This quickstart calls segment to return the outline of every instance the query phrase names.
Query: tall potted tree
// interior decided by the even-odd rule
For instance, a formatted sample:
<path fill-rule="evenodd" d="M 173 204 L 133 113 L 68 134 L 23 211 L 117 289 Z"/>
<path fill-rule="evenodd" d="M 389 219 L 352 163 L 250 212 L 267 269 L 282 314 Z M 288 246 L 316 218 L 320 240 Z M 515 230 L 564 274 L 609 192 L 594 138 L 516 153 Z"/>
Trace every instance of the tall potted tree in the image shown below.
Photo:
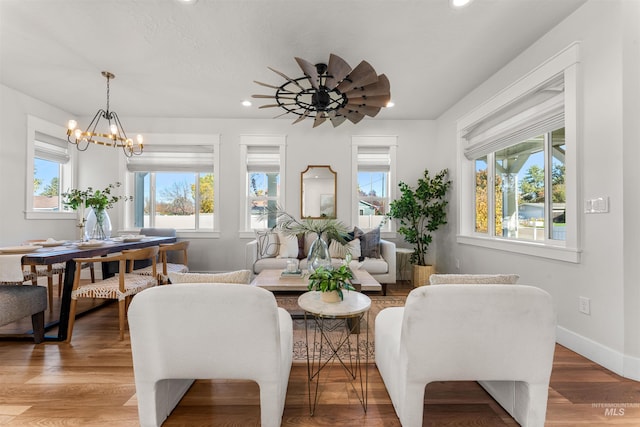
<path fill-rule="evenodd" d="M 429 277 L 433 272 L 433 266 L 427 265 L 426 260 L 427 251 L 432 241 L 432 232 L 436 231 L 439 227 L 447 223 L 446 198 L 451 182 L 448 178 L 448 170 L 444 169 L 431 178 L 428 169 L 424 171 L 423 178 L 419 179 L 415 188 L 403 182 L 398 183 L 401 194 L 400 198 L 391 202 L 388 217 L 397 220 L 399 224 L 398 232 L 403 235 L 405 241 L 414 246 L 414 251 L 410 259 L 413 266 L 413 281 L 414 287 L 428 284 Z"/>

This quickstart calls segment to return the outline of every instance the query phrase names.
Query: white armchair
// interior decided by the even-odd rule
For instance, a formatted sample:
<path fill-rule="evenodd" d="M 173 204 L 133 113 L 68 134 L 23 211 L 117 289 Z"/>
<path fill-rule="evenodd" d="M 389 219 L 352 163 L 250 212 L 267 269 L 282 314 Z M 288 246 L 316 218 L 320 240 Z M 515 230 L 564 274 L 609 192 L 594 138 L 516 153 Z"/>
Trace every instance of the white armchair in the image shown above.
<path fill-rule="evenodd" d="M 292 320 L 288 312 L 278 307 L 272 293 L 260 288 L 234 284 L 195 283 L 158 287 L 142 292 L 134 298 L 129 310 L 129 321 L 140 426 L 160 426 L 196 379 L 239 379 L 256 381 L 260 389 L 261 425 L 265 427 L 280 427 L 292 361 Z"/>
<path fill-rule="evenodd" d="M 425 388 L 427 384 L 436 381 L 476 380 L 524 427 L 543 427 L 545 421 L 549 382 L 554 355 L 556 319 L 550 295 L 539 288 L 522 285 L 515 286 L 493 285 L 452 285 L 418 287 L 409 293 L 405 307 L 388 308 L 381 311 L 375 319 L 375 360 L 400 421 L 404 427 L 422 427 Z"/>

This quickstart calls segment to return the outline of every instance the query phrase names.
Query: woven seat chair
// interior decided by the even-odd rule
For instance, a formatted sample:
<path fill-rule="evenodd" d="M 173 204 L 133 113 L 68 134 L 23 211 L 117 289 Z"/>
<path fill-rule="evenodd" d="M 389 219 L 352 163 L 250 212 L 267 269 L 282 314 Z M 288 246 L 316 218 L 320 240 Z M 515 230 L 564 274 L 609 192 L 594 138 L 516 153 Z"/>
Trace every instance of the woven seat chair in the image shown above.
<path fill-rule="evenodd" d="M 133 273 L 134 260 L 150 260 L 153 274 L 156 269 L 156 260 L 159 249 L 158 245 L 146 248 L 131 250 L 125 250 L 121 253 L 106 257 L 84 258 L 73 259 L 77 264 L 72 290 L 67 342 L 71 341 L 78 298 L 93 298 L 114 299 L 118 300 L 119 308 L 119 339 L 123 341 L 124 335 L 126 311 L 132 296 L 146 289 L 157 285 L 157 275 L 146 276 Z M 80 284 L 81 268 L 82 263 L 107 262 L 115 262 L 119 262 L 119 271 L 117 275 L 94 283 Z"/>
<path fill-rule="evenodd" d="M 189 241 L 181 241 L 175 243 L 165 244 L 161 244 L 159 250 L 159 261 L 161 264 L 161 271 L 157 271 L 157 276 L 159 284 L 164 284 L 169 283 L 169 273 L 189 273 L 187 250 L 189 246 Z M 153 274 L 151 266 L 149 266 L 135 270 L 134 273 L 149 276 Z M 176 252 L 179 253 L 181 263 L 168 262 L 168 253 L 172 252 Z"/>

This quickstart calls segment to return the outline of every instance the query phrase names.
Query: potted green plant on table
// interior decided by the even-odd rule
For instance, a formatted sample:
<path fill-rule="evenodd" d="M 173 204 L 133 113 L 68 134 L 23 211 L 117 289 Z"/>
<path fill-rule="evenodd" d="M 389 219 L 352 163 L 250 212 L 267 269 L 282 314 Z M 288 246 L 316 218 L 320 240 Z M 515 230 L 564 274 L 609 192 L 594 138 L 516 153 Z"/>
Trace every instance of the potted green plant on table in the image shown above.
<path fill-rule="evenodd" d="M 398 221 L 400 226 L 397 231 L 403 235 L 405 241 L 414 246 L 414 251 L 411 256 L 410 260 L 413 265 L 413 283 L 415 287 L 428 284 L 429 277 L 433 270 L 433 266 L 427 265 L 426 258 L 427 251 L 432 241 L 432 232 L 436 231 L 439 227 L 447 223 L 447 214 L 446 207 L 448 203 L 446 196 L 452 182 L 448 178 L 448 170 L 444 169 L 431 178 L 428 169 L 424 171 L 423 177 L 419 179 L 416 187 L 414 188 L 403 182 L 399 183 L 401 197 L 390 203 L 390 209 L 387 216 Z"/>
<path fill-rule="evenodd" d="M 132 196 L 119 196 L 111 194 L 112 190 L 122 185 L 119 181 L 114 184 L 110 184 L 102 190 L 95 190 L 90 186 L 86 190 L 72 189 L 62 194 L 63 200 L 63 204 L 75 211 L 79 211 L 81 216 L 78 226 L 85 231 L 83 238 L 87 240 L 90 239 L 98 239 L 102 240 L 110 238 L 111 232 L 111 222 L 106 210 L 112 208 L 115 203 L 121 200 L 132 200 Z M 84 214 L 85 208 L 91 208 L 85 219 Z"/>
<path fill-rule="evenodd" d="M 356 290 L 349 281 L 353 277 L 352 273 L 347 264 L 343 264 L 339 268 L 335 269 L 331 267 L 317 267 L 309 277 L 309 281 L 308 290 L 315 290 L 321 292 L 321 299 L 325 302 L 338 302 L 343 300 L 344 296 L 342 291 L 343 289 L 352 290 Z"/>

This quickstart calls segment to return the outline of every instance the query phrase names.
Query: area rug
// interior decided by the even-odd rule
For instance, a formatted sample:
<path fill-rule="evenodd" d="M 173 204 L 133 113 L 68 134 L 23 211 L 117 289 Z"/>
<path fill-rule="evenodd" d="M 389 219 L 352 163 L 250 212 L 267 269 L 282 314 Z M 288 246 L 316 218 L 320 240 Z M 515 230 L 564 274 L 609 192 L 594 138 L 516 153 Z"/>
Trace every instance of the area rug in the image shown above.
<path fill-rule="evenodd" d="M 325 360 L 331 355 L 331 349 L 324 343 L 321 355 L 319 351 L 320 347 L 319 342 L 315 343 L 315 353 L 314 350 L 314 332 L 317 332 L 317 327 L 314 321 L 308 318 L 305 329 L 304 311 L 297 305 L 298 296 L 276 296 L 277 304 L 293 315 L 293 362 L 307 362 L 307 332 L 310 342 L 310 358 Z M 360 361 L 364 361 L 368 358 L 369 363 L 374 361 L 374 332 L 375 318 L 382 309 L 389 307 L 400 307 L 405 305 L 406 296 L 371 296 L 371 308 L 368 314 L 368 323 L 366 315 L 361 322 L 359 334 L 351 334 L 350 339 L 352 344 L 350 349 L 345 344 L 338 353 L 343 360 L 349 356 L 349 351 L 354 359 L 357 355 L 359 350 Z M 328 336 L 334 343 L 346 337 L 346 328 L 336 320 L 325 320 L 325 330 L 329 330 Z M 367 328 L 369 337 L 368 344 L 366 334 Z M 357 340 L 358 349 L 355 344 Z"/>

